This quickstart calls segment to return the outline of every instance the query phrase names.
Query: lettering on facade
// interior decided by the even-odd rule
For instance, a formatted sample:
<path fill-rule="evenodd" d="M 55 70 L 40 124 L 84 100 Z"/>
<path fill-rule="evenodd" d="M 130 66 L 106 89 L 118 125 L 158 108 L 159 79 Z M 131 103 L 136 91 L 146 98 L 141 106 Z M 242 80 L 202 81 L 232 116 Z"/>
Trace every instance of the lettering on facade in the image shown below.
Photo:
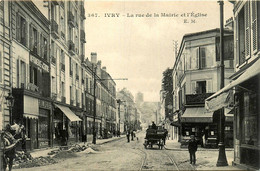
<path fill-rule="evenodd" d="M 39 103 L 39 107 L 42 108 L 47 109 L 51 109 L 51 103 L 43 100 L 38 99 L 40 100 L 38 100 Z"/>
<path fill-rule="evenodd" d="M 30 62 L 34 63 L 36 65 L 42 69 L 48 72 L 49 72 L 49 66 L 40 60 L 35 57 L 31 55 L 30 58 Z"/>

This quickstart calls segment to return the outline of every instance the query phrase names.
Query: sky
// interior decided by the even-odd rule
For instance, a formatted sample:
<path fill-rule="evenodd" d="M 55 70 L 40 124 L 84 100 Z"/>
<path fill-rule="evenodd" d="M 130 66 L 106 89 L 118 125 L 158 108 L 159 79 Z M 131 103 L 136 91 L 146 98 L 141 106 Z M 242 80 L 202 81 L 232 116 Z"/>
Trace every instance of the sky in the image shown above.
<path fill-rule="evenodd" d="M 144 93 L 144 100 L 153 102 L 160 101 L 160 94 L 163 72 L 165 69 L 173 67 L 175 56 L 173 41 L 178 41 L 178 45 L 181 43 L 183 35 L 215 28 L 219 28 L 219 5 L 216 0 L 192 1 L 101 1 L 85 0 L 85 7 L 86 17 L 85 24 L 86 42 L 85 49 L 85 55 L 90 59 L 91 52 L 96 52 L 98 60 L 102 60 L 102 66 L 106 66 L 108 72 L 114 79 L 125 78 L 129 80 L 116 80 L 117 91 L 125 87 L 135 96 L 138 91 Z M 233 16 L 233 5 L 229 2 L 224 0 L 224 21 Z M 39 0 L 36 0 L 36 4 L 44 14 L 47 14 L 46 7 L 45 10 Z M 162 13 L 173 15 L 169 17 L 163 16 Z M 111 17 L 112 14 L 120 16 L 118 17 Z"/>
<path fill-rule="evenodd" d="M 125 86 L 134 96 L 138 92 L 143 92 L 145 101 L 160 101 L 160 94 L 162 78 L 162 74 L 165 69 L 173 67 L 175 55 L 173 41 L 178 41 L 179 45 L 184 34 L 202 31 L 219 27 L 219 4 L 215 1 L 151 1 L 147 2 L 143 1 L 129 1 L 125 2 L 121 1 L 86 1 L 85 7 L 86 13 L 85 29 L 86 33 L 86 56 L 90 58 L 90 52 L 97 52 L 98 59 L 102 61 L 102 66 L 106 66 L 108 71 L 113 78 L 128 78 L 127 81 L 116 80 L 117 89 L 121 89 Z M 233 6 L 230 2 L 224 1 L 224 18 L 225 20 L 233 16 L 232 10 Z M 105 17 L 105 13 L 118 13 L 120 17 Z M 160 13 L 170 13 L 176 16 L 168 17 L 163 17 Z M 199 15 L 190 17 L 187 13 L 193 13 Z M 144 14 L 143 18 L 135 14 Z M 154 13 L 159 14 L 159 17 L 155 17 Z M 183 23 L 186 18 L 189 23 Z M 93 14 L 99 17 L 91 17 Z M 135 17 L 130 17 L 132 13 Z M 191 20 L 195 21 L 195 23 L 191 23 Z"/>

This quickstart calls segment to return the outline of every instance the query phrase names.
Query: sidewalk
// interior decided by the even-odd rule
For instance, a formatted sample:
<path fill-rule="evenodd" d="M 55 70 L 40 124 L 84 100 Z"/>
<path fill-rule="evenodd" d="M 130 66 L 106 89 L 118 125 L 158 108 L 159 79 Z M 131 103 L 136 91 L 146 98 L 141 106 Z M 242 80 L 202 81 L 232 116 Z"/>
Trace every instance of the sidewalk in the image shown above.
<path fill-rule="evenodd" d="M 57 146 L 55 147 L 51 147 L 40 149 L 36 149 L 32 151 L 30 151 L 31 156 L 34 158 L 41 157 L 41 156 L 43 157 L 50 156 L 47 154 L 54 150 L 58 150 L 60 148 Z M 107 139 L 97 139 L 96 141 L 96 145 L 100 145 L 110 142 L 118 140 L 122 138 L 125 138 L 125 135 L 121 135 L 120 137 L 114 137 Z M 91 143 L 93 142 L 86 142 L 85 144 L 86 146 L 90 146 L 95 145 Z M 82 145 L 85 143 L 81 142 L 79 143 L 74 143 L 77 144 Z"/>
<path fill-rule="evenodd" d="M 210 149 L 198 147 L 198 149 L 196 153 L 197 162 L 196 163 L 195 169 L 198 170 L 242 170 L 234 166 L 232 166 L 233 156 L 234 158 L 234 152 L 233 148 L 227 148 L 226 151 L 226 156 L 228 164 L 228 166 L 222 167 L 217 167 L 216 165 L 218 158 L 218 149 Z M 188 149 L 186 148 L 180 148 L 180 143 L 176 141 L 172 140 L 167 140 L 166 143 L 165 148 L 168 150 L 180 151 L 184 153 L 188 153 Z"/>

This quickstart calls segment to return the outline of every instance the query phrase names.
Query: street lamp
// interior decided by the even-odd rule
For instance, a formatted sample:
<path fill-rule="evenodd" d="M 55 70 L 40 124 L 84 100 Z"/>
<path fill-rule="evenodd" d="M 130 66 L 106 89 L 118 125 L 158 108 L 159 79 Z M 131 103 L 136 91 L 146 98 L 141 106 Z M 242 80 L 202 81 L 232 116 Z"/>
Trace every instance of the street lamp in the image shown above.
<path fill-rule="evenodd" d="M 9 91 L 7 98 L 6 96 L 7 106 L 9 109 L 9 121 L 11 125 L 12 123 L 12 110 L 14 103 L 14 98 L 10 92 Z"/>

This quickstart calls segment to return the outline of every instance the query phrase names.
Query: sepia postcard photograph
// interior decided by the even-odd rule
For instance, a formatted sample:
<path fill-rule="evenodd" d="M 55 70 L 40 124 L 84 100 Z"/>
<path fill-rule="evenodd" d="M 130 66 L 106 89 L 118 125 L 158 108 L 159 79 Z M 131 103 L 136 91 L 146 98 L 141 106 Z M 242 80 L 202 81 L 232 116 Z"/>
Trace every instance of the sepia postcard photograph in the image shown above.
<path fill-rule="evenodd" d="M 130 0 L 126 1 L 120 0 L 0 0 L 0 171 L 42 171 L 145 170 L 260 170 L 260 165 L 260 32 L 260 0 Z"/>

